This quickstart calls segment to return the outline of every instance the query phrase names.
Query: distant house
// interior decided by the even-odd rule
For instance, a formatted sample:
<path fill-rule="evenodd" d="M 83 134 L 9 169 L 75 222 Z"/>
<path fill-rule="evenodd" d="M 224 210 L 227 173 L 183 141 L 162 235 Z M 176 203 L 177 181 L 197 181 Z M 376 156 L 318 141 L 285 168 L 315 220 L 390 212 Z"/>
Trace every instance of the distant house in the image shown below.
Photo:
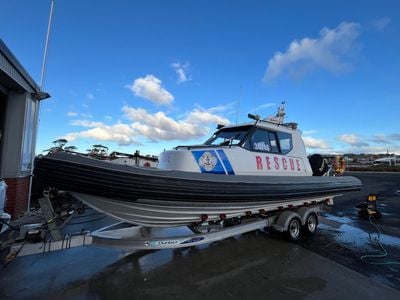
<path fill-rule="evenodd" d="M 35 149 L 38 119 L 40 101 L 50 97 L 50 95 L 42 91 L 0 38 L 0 158 L 0 178 L 3 178 L 8 186 L 6 195 L 7 199 L 5 206 L 5 211 L 16 217 L 19 213 L 27 210 L 29 206 L 30 192 L 32 176 L 32 172 Z"/>

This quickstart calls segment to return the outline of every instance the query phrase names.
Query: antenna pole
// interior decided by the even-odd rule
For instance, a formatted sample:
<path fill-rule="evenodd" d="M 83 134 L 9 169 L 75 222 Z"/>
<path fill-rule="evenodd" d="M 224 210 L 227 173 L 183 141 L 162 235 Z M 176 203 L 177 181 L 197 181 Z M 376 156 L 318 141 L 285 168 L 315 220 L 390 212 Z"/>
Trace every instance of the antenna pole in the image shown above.
<path fill-rule="evenodd" d="M 43 58 L 41 74 L 40 86 L 40 90 L 43 91 L 44 87 L 44 83 L 46 67 L 47 57 L 47 52 L 50 34 L 52 21 L 54 6 L 54 0 L 52 0 L 51 3 L 49 18 L 47 31 L 45 45 Z"/>
<path fill-rule="evenodd" d="M 51 5 L 48 25 L 45 44 L 41 73 L 40 86 L 39 85 L 40 92 L 43 92 L 44 86 L 44 82 L 46 66 L 47 52 L 49 39 L 53 13 L 54 7 L 54 0 L 52 0 Z M 38 130 L 39 130 L 38 126 L 40 119 L 39 117 L 41 108 L 40 101 L 41 100 L 36 100 L 37 104 L 35 114 L 34 121 L 36 125 L 36 129 L 33 134 L 32 141 L 36 143 L 36 138 L 38 134 Z M 27 209 L 29 210 L 31 202 L 32 183 L 32 179 L 31 179 L 30 179 L 29 185 Z M 33 145 L 35 146 L 32 146 L 32 151 L 31 155 L 32 155 L 31 161 L 33 162 L 35 157 L 36 145 L 36 144 Z M 31 167 L 30 174 L 31 172 L 31 177 L 32 178 L 33 174 L 33 167 Z"/>
<path fill-rule="evenodd" d="M 242 87 L 241 85 L 240 92 L 237 108 L 236 117 L 235 125 L 236 124 L 237 126 L 238 120 L 239 111 L 240 107 L 240 102 L 242 95 Z"/>

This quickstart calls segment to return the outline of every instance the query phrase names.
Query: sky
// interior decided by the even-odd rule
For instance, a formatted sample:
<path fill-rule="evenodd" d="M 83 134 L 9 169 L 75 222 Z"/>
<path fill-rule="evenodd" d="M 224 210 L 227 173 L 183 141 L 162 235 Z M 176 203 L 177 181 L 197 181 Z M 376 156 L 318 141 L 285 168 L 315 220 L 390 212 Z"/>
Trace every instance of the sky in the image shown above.
<path fill-rule="evenodd" d="M 81 153 L 99 143 L 108 147 L 110 151 L 135 152 L 154 155 L 178 145 L 203 143 L 214 131 L 217 124 L 231 124 L 248 122 L 247 113 L 258 114 L 263 117 L 275 114 L 280 102 L 286 101 L 286 121 L 299 123 L 308 153 L 400 153 L 400 1 L 361 1 L 223 1 L 188 1 L 56 0 L 49 45 L 44 90 L 53 96 L 42 102 L 36 152 L 40 153 L 52 146 L 53 140 L 66 137 L 69 146 L 76 146 Z M 0 0 L 2 15 L 0 19 L 0 37 L 39 84 L 51 0 Z"/>

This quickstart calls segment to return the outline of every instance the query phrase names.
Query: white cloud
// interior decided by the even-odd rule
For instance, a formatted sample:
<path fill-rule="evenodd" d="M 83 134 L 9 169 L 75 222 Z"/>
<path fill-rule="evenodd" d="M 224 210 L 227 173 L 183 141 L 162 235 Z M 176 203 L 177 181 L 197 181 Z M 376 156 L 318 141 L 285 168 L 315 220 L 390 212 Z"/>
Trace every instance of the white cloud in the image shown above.
<path fill-rule="evenodd" d="M 304 143 L 307 148 L 316 149 L 329 149 L 330 147 L 330 145 L 322 139 L 318 139 L 311 137 L 303 137 L 303 139 Z"/>
<path fill-rule="evenodd" d="M 381 17 L 383 18 L 375 19 L 372 24 L 374 28 L 379 31 L 383 31 L 388 25 L 391 21 L 391 18 L 387 17 Z"/>
<path fill-rule="evenodd" d="M 389 135 L 381 134 L 377 134 L 372 136 L 371 141 L 378 144 L 394 144 L 400 141 L 400 134 L 387 134 Z"/>
<path fill-rule="evenodd" d="M 185 118 L 181 120 L 175 120 L 169 117 L 163 112 L 159 112 L 152 114 L 141 108 L 133 108 L 125 105 L 122 110 L 127 118 L 133 122 L 132 127 L 136 129 L 139 134 L 151 140 L 187 140 L 202 137 L 208 134 L 209 130 L 206 126 L 213 123 L 224 124 L 229 124 L 229 120 L 216 115 L 209 111 L 196 108 L 189 112 Z"/>
<path fill-rule="evenodd" d="M 360 140 L 360 137 L 355 134 L 342 134 L 337 137 L 338 140 L 348 144 L 354 147 L 365 147 L 369 146 L 369 144 Z"/>
<path fill-rule="evenodd" d="M 69 123 L 73 126 L 77 126 L 85 128 L 86 130 L 68 133 L 63 137 L 69 141 L 73 141 L 79 138 L 88 138 L 101 141 L 117 142 L 121 145 L 138 144 L 138 141 L 148 140 L 153 141 L 167 141 L 174 140 L 185 141 L 206 136 L 210 133 L 209 125 L 222 124 L 230 124 L 229 120 L 214 113 L 215 108 L 205 109 L 198 107 L 195 108 L 180 118 L 176 120 L 161 111 L 154 113 L 150 113 L 144 109 L 140 108 L 136 108 L 125 105 L 122 109 L 125 118 L 129 120 L 127 124 L 119 122 L 113 125 L 106 125 L 102 122 L 97 122 L 85 119 L 81 120 L 74 120 Z"/>
<path fill-rule="evenodd" d="M 82 103 L 82 107 L 87 108 L 89 107 L 89 105 L 85 103 Z"/>
<path fill-rule="evenodd" d="M 107 121 L 111 121 L 112 119 L 112 117 L 110 116 L 106 116 L 103 118 Z"/>
<path fill-rule="evenodd" d="M 319 132 L 317 131 L 319 130 L 312 129 L 310 130 L 305 130 L 302 132 L 304 136 L 305 135 L 312 135 Z"/>
<path fill-rule="evenodd" d="M 225 113 L 229 114 L 233 111 L 236 111 L 237 107 L 237 101 L 235 101 L 227 104 L 215 106 L 208 109 L 206 110 L 212 113 Z M 200 106 L 198 104 L 197 108 L 201 110 L 205 110 Z"/>
<path fill-rule="evenodd" d="M 89 113 L 81 113 L 80 116 L 84 118 L 93 118 L 93 115 Z"/>
<path fill-rule="evenodd" d="M 88 127 L 90 128 L 102 126 L 102 124 L 101 122 L 97 122 L 88 120 L 74 120 L 69 123 L 74 126 Z"/>
<path fill-rule="evenodd" d="M 276 106 L 276 103 L 266 103 L 259 105 L 255 108 L 249 111 L 251 113 L 256 113 L 261 110 L 263 110 L 267 108 L 270 108 Z"/>
<path fill-rule="evenodd" d="M 86 96 L 89 100 L 93 100 L 95 98 L 93 94 L 91 93 L 87 93 Z"/>
<path fill-rule="evenodd" d="M 135 139 L 137 135 L 134 129 L 130 125 L 118 123 L 111 126 L 106 125 L 100 122 L 94 122 L 85 124 L 83 120 L 79 126 L 89 127 L 90 129 L 78 132 L 69 133 L 63 137 L 70 142 L 75 140 L 79 138 L 87 138 L 99 141 L 104 141 L 115 142 L 122 146 L 123 145 L 139 144 Z"/>
<path fill-rule="evenodd" d="M 372 135 L 371 141 L 378 144 L 388 144 L 394 142 L 392 141 L 391 141 L 389 137 L 383 134 L 377 134 L 373 136 Z"/>
<path fill-rule="evenodd" d="M 78 113 L 77 112 L 69 111 L 71 112 L 67 112 L 67 116 L 70 117 L 74 117 L 78 115 Z"/>
<path fill-rule="evenodd" d="M 310 38 L 306 37 L 301 39 L 292 41 L 285 53 L 278 52 L 269 60 L 267 69 L 264 77 L 264 81 L 273 80 L 286 72 L 295 77 L 303 76 L 305 74 L 318 67 L 334 73 L 342 72 L 349 70 L 351 66 L 349 58 L 356 48 L 356 40 L 360 33 L 361 26 L 357 23 L 342 22 L 338 27 L 331 29 L 324 27 L 320 32 L 318 38 Z"/>
<path fill-rule="evenodd" d="M 189 73 L 190 64 L 187 62 L 183 64 L 178 62 L 174 62 L 176 63 L 172 63 L 171 66 L 175 71 L 177 75 L 178 76 L 177 81 L 178 84 L 186 82 L 191 80 L 192 79 Z"/>
<path fill-rule="evenodd" d="M 400 134 L 398 133 L 394 134 L 390 134 L 388 137 L 389 139 L 397 141 L 400 141 Z"/>
<path fill-rule="evenodd" d="M 175 100 L 172 94 L 162 87 L 162 83 L 160 79 L 152 75 L 145 75 L 147 76 L 135 79 L 132 85 L 126 85 L 136 96 L 149 100 L 154 103 L 158 105 L 169 105 Z"/>

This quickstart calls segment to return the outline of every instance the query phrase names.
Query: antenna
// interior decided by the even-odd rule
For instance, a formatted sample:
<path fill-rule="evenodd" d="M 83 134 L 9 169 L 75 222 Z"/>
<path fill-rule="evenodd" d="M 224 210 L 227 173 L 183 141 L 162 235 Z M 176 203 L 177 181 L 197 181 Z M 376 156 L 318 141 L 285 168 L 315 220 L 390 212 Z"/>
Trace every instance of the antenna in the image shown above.
<path fill-rule="evenodd" d="M 237 125 L 238 121 L 239 110 L 240 106 L 240 102 L 242 95 L 242 89 L 243 89 L 241 85 L 240 89 L 240 93 L 238 102 L 236 116 L 236 120 L 235 124 Z"/>
<path fill-rule="evenodd" d="M 43 58 L 41 74 L 40 86 L 40 90 L 43 91 L 44 87 L 44 83 L 46 67 L 47 57 L 47 52 L 50 34 L 52 21 L 54 6 L 54 0 L 52 0 L 51 3 L 49 18 L 47 31 L 45 45 Z"/>
<path fill-rule="evenodd" d="M 46 39 L 43 59 L 40 84 L 39 93 L 32 93 L 32 96 L 37 99 L 37 106 L 34 119 L 35 124 L 38 124 L 40 120 L 39 116 L 41 108 L 40 101 L 41 100 L 51 97 L 48 93 L 43 92 L 46 64 L 47 55 L 47 51 L 49 39 L 52 20 L 54 5 L 54 0 L 52 0 L 51 5 L 48 25 Z M 36 145 L 35 143 L 38 132 L 38 128 L 37 126 L 33 133 L 32 141 L 34 141 L 34 146 L 32 146 L 31 161 L 33 162 L 35 157 Z M 32 186 L 32 180 L 29 181 L 28 202 L 27 206 L 29 210 L 31 202 Z M 33 176 L 33 168 L 30 169 L 30 175 Z"/>
<path fill-rule="evenodd" d="M 279 106 L 277 114 L 276 116 L 278 119 L 279 124 L 282 124 L 285 116 L 286 115 L 285 110 L 285 101 L 282 101 L 280 107 Z"/>
<path fill-rule="evenodd" d="M 277 114 L 274 116 L 270 116 L 263 120 L 266 121 L 271 122 L 280 125 L 282 125 L 284 120 L 285 114 L 286 116 L 285 109 L 285 101 L 282 101 L 280 106 L 278 108 Z"/>

